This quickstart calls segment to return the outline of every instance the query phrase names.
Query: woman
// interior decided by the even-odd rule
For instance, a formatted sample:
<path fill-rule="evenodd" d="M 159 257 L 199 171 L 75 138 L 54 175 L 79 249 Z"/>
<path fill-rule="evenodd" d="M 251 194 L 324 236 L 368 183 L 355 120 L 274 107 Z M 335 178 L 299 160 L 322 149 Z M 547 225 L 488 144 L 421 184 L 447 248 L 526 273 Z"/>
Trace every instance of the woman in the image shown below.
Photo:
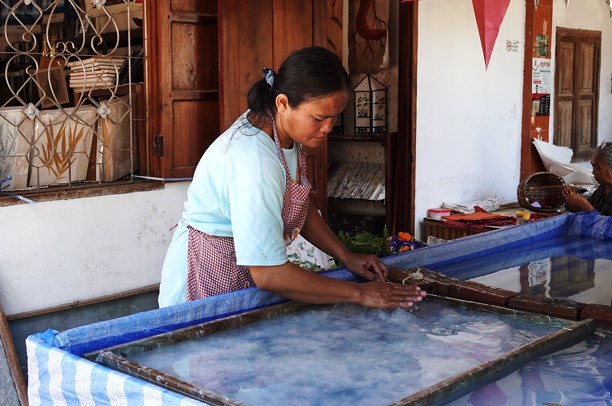
<path fill-rule="evenodd" d="M 378 308 L 409 307 L 426 295 L 416 286 L 385 283 L 389 269 L 374 256 L 357 254 L 347 250 L 326 224 L 308 198 L 310 187 L 306 174 L 306 161 L 300 145 L 315 149 L 323 144 L 336 118 L 345 108 L 352 85 L 348 75 L 335 55 L 322 47 L 310 47 L 295 52 L 284 61 L 277 73 L 264 68 L 264 77 L 252 86 L 248 94 L 248 110 L 208 148 L 197 167 L 189 190 L 182 217 L 175 232 L 163 265 L 159 302 L 161 307 L 232 291 L 254 285 L 294 300 L 312 303 L 355 303 Z M 348 282 L 326 277 L 304 269 L 288 261 L 286 247 L 299 233 L 320 249 L 339 260 L 349 271 L 369 281 L 362 283 Z"/>
<path fill-rule="evenodd" d="M 600 147 L 596 149 L 592 156 L 591 162 L 595 179 L 599 184 L 599 186 L 588 199 L 580 194 L 576 193 L 572 187 L 565 187 L 564 194 L 567 206 L 572 212 L 583 211 L 596 211 L 603 215 L 612 216 L 612 142 L 603 142 Z"/>

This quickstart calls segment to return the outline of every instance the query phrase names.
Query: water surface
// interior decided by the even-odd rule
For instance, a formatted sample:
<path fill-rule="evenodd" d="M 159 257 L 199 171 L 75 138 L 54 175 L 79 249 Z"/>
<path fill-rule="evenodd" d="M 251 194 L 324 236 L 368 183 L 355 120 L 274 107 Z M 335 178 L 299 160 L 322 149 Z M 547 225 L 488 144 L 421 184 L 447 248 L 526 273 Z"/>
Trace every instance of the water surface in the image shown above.
<path fill-rule="evenodd" d="M 250 405 L 388 405 L 446 379 L 466 371 L 556 331 L 553 327 L 535 324 L 520 318 L 450 306 L 444 301 L 430 299 L 421 304 L 415 312 L 398 309 L 391 311 L 368 309 L 354 305 L 324 306 L 254 323 L 238 329 L 227 331 L 130 356 L 135 361 L 177 377 L 191 384 L 217 392 Z"/>
<path fill-rule="evenodd" d="M 581 303 L 612 305 L 612 240 L 595 239 L 576 236 L 564 237 L 554 239 L 542 240 L 532 244 L 485 255 L 463 261 L 448 261 L 443 264 L 434 264 L 430 268 L 447 275 L 466 280 L 471 280 L 488 285 L 530 295 L 571 300 Z"/>
<path fill-rule="evenodd" d="M 529 362 L 515 372 L 504 378 L 483 387 L 449 404 L 453 406 L 471 405 L 475 406 L 482 405 L 510 406 L 515 405 L 533 405 L 612 406 L 612 327 L 601 327 L 583 341 L 573 346 Z"/>

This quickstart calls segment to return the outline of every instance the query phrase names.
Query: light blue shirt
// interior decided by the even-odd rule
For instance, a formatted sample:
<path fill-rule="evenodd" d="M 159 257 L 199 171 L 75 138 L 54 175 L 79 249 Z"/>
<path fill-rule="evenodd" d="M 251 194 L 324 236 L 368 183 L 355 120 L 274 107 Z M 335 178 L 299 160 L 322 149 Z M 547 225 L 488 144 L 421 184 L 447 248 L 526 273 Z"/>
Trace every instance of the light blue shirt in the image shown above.
<path fill-rule="evenodd" d="M 284 264 L 287 260 L 286 245 L 283 238 L 283 222 L 281 214 L 286 184 L 285 171 L 279 158 L 277 148 L 270 136 L 249 124 L 245 113 L 227 130 L 216 139 L 202 156 L 188 190 L 183 212 L 174 233 L 163 264 L 160 287 L 159 306 L 163 307 L 181 303 L 186 300 L 187 268 L 188 225 L 210 235 L 234 238 L 237 264 L 246 266 L 253 265 L 268 266 Z M 283 150 L 292 176 L 295 176 L 297 164 L 297 147 Z"/>

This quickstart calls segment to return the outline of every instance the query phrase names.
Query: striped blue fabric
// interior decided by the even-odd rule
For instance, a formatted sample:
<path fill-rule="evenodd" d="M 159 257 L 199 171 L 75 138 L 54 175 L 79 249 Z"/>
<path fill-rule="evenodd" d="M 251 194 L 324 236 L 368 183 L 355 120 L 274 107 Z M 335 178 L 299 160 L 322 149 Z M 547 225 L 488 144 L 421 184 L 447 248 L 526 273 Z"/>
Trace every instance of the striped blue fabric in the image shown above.
<path fill-rule="evenodd" d="M 578 235 L 599 238 L 608 239 L 612 238 L 612 217 L 599 215 L 595 212 L 581 212 L 570 216 L 568 223 L 568 235 Z"/>
<path fill-rule="evenodd" d="M 120 373 L 50 345 L 35 335 L 26 338 L 26 344 L 28 355 L 28 401 L 31 406 L 64 405 L 70 406 L 75 405 L 151 406 L 181 406 L 202 405 L 203 403 L 133 377 Z"/>

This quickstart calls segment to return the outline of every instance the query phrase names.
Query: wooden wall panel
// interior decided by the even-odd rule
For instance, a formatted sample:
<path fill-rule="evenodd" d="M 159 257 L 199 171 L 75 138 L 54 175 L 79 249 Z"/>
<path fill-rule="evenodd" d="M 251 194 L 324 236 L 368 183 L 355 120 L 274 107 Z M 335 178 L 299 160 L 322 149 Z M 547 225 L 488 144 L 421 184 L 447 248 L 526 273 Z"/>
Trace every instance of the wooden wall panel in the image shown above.
<path fill-rule="evenodd" d="M 172 90 L 187 90 L 192 91 L 218 89 L 219 84 L 218 65 L 218 54 L 217 47 L 205 47 L 201 44 L 217 44 L 217 29 L 216 24 L 203 25 L 192 23 L 174 23 L 172 27 L 171 38 L 173 44 L 182 44 L 186 46 L 174 46 L 170 51 L 172 62 Z"/>
<path fill-rule="evenodd" d="M 184 100 L 173 102 L 173 115 L 174 119 L 173 128 L 174 132 L 182 134 L 181 142 L 174 145 L 173 152 L 173 159 L 175 172 L 183 171 L 192 169 L 194 163 L 198 163 L 203 153 L 217 137 L 219 133 L 218 118 L 218 100 L 208 101 L 197 100 L 193 101 Z"/>
<path fill-rule="evenodd" d="M 557 28 L 557 57 L 555 71 L 555 145 L 570 147 L 574 151 L 573 160 L 588 160 L 597 142 L 599 84 L 599 73 L 601 38 L 601 32 L 573 29 Z M 557 120 L 557 116 L 562 116 L 563 120 Z"/>
<path fill-rule="evenodd" d="M 248 0 L 222 0 L 220 4 L 219 14 L 220 22 L 220 38 L 221 98 L 220 102 L 221 116 L 221 128 L 226 129 L 234 122 L 236 118 L 246 110 L 246 98 L 248 90 L 254 81 L 261 78 L 262 73 L 261 69 L 265 67 L 272 67 L 274 60 L 274 51 L 272 45 L 273 27 L 272 0 L 262 0 L 255 2 Z"/>
<path fill-rule="evenodd" d="M 583 99 L 578 102 L 578 113 L 577 134 L 578 150 L 590 150 L 592 147 L 592 143 L 593 133 L 591 124 L 593 120 L 594 110 L 594 104 L 592 100 L 588 99 Z"/>
<path fill-rule="evenodd" d="M 562 69 L 560 69 L 558 78 L 557 79 L 557 92 L 558 96 L 572 96 L 574 91 L 574 78 L 572 74 L 573 70 L 572 68 L 574 57 L 574 42 L 561 42 L 559 45 L 559 50 L 556 62 L 557 65 L 562 65 Z"/>
<path fill-rule="evenodd" d="M 273 38 L 274 44 L 274 68 L 278 69 L 287 55 L 296 50 L 314 44 L 313 35 L 313 3 L 310 1 L 288 2 L 285 0 L 273 0 L 274 14 L 274 34 Z"/>
<path fill-rule="evenodd" d="M 594 85 L 595 82 L 592 69 L 581 69 L 580 74 L 580 92 L 583 94 L 593 94 L 595 90 Z M 580 66 L 585 67 L 592 67 L 595 59 L 595 49 L 594 44 L 584 43 L 580 47 L 580 55 L 581 59 Z"/>
<path fill-rule="evenodd" d="M 187 12 L 200 14 L 204 14 L 217 15 L 217 5 L 215 0 L 175 0 L 171 0 L 171 10 L 174 12 Z"/>
<path fill-rule="evenodd" d="M 555 118 L 557 131 L 555 133 L 555 144 L 557 145 L 571 148 L 573 121 L 573 99 L 557 103 L 556 117 Z"/>
<path fill-rule="evenodd" d="M 263 0 L 255 2 L 247 0 L 220 0 L 219 6 L 220 30 L 221 97 L 220 103 L 221 115 L 221 130 L 228 127 L 247 109 L 246 99 L 247 93 L 252 83 L 261 78 L 262 68 L 269 67 L 277 70 L 285 57 L 295 50 L 312 45 L 326 46 L 327 4 L 325 0 L 296 1 L 282 0 Z M 320 211 L 326 216 L 326 206 L 327 144 L 315 151 L 306 151 L 308 157 L 309 167 L 307 176 L 314 186 L 311 197 Z"/>
<path fill-rule="evenodd" d="M 159 95 L 158 106 L 159 134 L 163 140 L 163 148 L 158 148 L 158 152 L 162 153 L 159 176 L 166 178 L 182 178 L 192 176 L 196 166 L 205 150 L 218 135 L 219 129 L 219 85 L 218 22 L 216 12 L 217 0 L 186 1 L 168 0 L 161 0 L 155 3 L 159 8 L 157 19 L 156 34 L 159 50 L 156 60 L 150 62 L 158 65 L 158 80 L 152 85 L 157 87 Z"/>

